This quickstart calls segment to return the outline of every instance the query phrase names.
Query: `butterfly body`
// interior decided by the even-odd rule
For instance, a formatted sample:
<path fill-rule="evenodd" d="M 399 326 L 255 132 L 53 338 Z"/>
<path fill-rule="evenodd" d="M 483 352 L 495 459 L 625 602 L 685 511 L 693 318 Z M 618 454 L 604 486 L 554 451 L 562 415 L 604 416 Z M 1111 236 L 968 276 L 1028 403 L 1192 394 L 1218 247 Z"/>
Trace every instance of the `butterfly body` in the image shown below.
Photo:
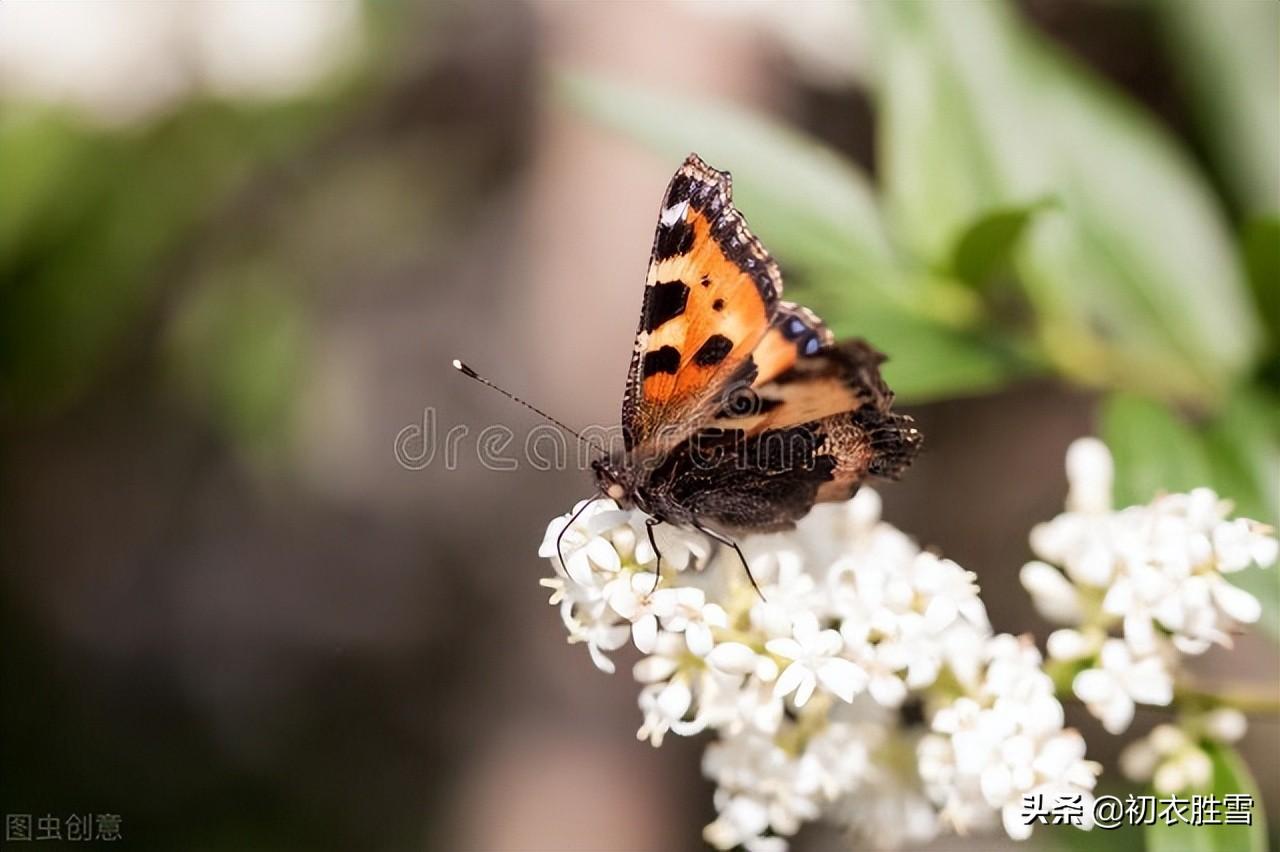
<path fill-rule="evenodd" d="M 734 535 L 789 529 L 818 502 L 849 499 L 869 475 L 895 479 L 919 451 L 921 436 L 910 417 L 892 412 L 893 395 L 879 375 L 883 355 L 861 340 L 838 343 L 819 318 L 806 308 L 781 300 L 782 275 L 732 203 L 730 177 L 690 154 L 669 185 L 659 216 L 622 411 L 625 449 L 593 465 L 599 492 L 626 507 L 637 507 L 658 521 L 701 530 L 724 542 Z"/>

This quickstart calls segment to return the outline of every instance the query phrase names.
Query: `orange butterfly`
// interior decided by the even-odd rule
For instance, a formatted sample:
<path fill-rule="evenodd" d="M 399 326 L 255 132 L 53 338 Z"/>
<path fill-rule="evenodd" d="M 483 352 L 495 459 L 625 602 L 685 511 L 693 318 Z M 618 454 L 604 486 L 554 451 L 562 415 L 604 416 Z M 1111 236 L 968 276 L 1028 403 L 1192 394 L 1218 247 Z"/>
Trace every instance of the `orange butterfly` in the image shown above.
<path fill-rule="evenodd" d="M 817 316 L 804 307 L 779 299 L 783 286 L 780 270 L 731 202 L 731 178 L 691 154 L 674 176 L 664 198 L 650 260 L 641 315 L 622 408 L 624 450 L 592 463 L 600 495 L 647 513 L 649 541 L 655 546 L 652 527 L 664 522 L 696 530 L 734 548 L 746 566 L 734 535 L 789 529 L 818 502 L 847 500 L 869 476 L 897 478 L 918 452 L 923 439 L 910 417 L 890 411 L 893 395 L 878 372 L 885 357 L 861 339 L 838 343 Z"/>

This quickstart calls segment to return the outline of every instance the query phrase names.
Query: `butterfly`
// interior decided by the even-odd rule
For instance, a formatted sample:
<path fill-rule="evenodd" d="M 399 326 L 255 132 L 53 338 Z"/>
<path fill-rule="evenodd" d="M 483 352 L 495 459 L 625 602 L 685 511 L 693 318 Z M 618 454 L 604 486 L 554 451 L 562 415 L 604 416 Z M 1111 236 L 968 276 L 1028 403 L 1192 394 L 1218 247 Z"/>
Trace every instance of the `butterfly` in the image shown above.
<path fill-rule="evenodd" d="M 782 273 L 732 202 L 731 177 L 690 154 L 673 177 L 663 198 L 646 278 L 643 302 L 622 404 L 623 448 L 592 462 L 598 495 L 646 513 L 648 539 L 659 559 L 654 571 L 660 578 L 661 556 L 652 530 L 662 522 L 697 531 L 735 550 L 754 587 L 756 582 L 735 539 L 746 534 L 789 530 L 819 502 L 847 501 L 869 477 L 897 479 L 922 447 L 922 436 L 911 417 L 892 411 L 893 394 L 878 371 L 885 357 L 862 339 L 839 342 L 812 310 L 782 299 Z M 578 433 L 454 361 L 454 367 L 537 412 L 572 434 Z"/>
<path fill-rule="evenodd" d="M 849 500 L 868 477 L 897 478 L 921 449 L 922 436 L 911 417 L 892 411 L 893 394 L 880 376 L 879 366 L 886 358 L 862 339 L 839 342 L 812 311 L 780 298 L 784 284 L 779 268 L 732 203 L 731 176 L 690 155 L 674 175 L 663 199 L 646 278 L 643 302 L 622 404 L 623 449 L 592 464 L 599 493 L 624 507 L 646 512 L 651 545 L 653 527 L 663 522 L 699 531 L 741 553 L 733 539 L 744 534 L 788 530 L 818 502 Z"/>

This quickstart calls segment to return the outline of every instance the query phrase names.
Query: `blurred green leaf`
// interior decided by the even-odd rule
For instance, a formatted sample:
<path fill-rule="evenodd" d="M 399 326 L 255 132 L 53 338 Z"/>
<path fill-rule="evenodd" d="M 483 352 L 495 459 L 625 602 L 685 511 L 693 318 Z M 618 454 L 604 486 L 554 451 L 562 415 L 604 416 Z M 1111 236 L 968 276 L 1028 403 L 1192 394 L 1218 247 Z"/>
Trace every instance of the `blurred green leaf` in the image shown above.
<path fill-rule="evenodd" d="M 934 265 L 941 265 L 967 223 L 980 219 L 994 206 L 1016 204 L 1002 187 L 1001 169 L 994 159 L 1000 153 L 989 144 L 970 96 L 964 91 L 964 82 L 946 68 L 950 61 L 941 54 L 931 13 L 921 3 L 884 3 L 876 6 L 876 67 L 878 164 L 888 217 L 898 238 L 911 250 Z"/>
<path fill-rule="evenodd" d="M 1009 267 L 1014 249 L 1034 215 L 1052 202 L 1046 200 L 1025 206 L 1006 208 L 989 211 L 961 231 L 952 249 L 949 268 L 959 278 L 974 286 L 981 287 L 989 283 L 992 278 Z"/>
<path fill-rule="evenodd" d="M 1259 336 L 1223 219 L 1206 184 L 1185 156 L 1155 123 L 1033 35 L 1002 1 L 982 3 L 881 3 L 876 6 L 881 151 L 890 218 L 908 246 L 938 265 L 967 223 L 984 214 L 1050 195 L 1060 200 L 1060 209 L 1035 218 L 1017 255 L 1017 272 L 1039 319 L 1042 345 L 1061 370 L 1081 382 L 1135 389 L 1162 397 L 1210 401 L 1253 361 Z"/>
<path fill-rule="evenodd" d="M 1160 21 L 1174 61 L 1170 68 L 1184 79 L 1213 160 L 1237 202 L 1248 211 L 1280 212 L 1280 7 L 1276 2 L 1228 2 L 1206 3 L 1201 0 L 1162 0 L 1151 4 Z"/>
<path fill-rule="evenodd" d="M 287 437 L 302 365 L 305 325 L 302 306 L 280 282 L 288 277 L 283 271 L 272 269 L 266 261 L 259 261 L 239 269 L 223 269 L 204 286 L 195 289 L 180 306 L 170 331 L 173 360 L 182 391 L 204 406 L 213 420 L 235 444 L 252 448 L 273 448 Z"/>
<path fill-rule="evenodd" d="M 1217 492 L 1233 501 L 1236 513 L 1280 528 L 1280 402 L 1263 391 L 1242 390 L 1233 396 L 1224 409 L 1205 431 L 1204 444 L 1212 475 L 1211 483 Z M 1280 568 L 1255 566 L 1229 577 L 1230 581 L 1251 592 L 1263 604 L 1260 626 L 1275 638 L 1280 639 Z"/>
<path fill-rule="evenodd" d="M 1263 216 L 1251 220 L 1245 224 L 1241 237 L 1242 251 L 1248 278 L 1259 314 L 1269 333 L 1273 353 L 1280 351 L 1280 216 Z"/>
<path fill-rule="evenodd" d="M 775 254 L 788 261 L 844 268 L 861 286 L 884 287 L 899 283 L 894 271 L 897 266 L 867 179 L 858 169 L 823 144 L 744 109 L 581 74 L 563 73 L 557 79 L 557 89 L 567 101 L 599 122 L 647 144 L 670 159 L 672 170 L 692 151 L 714 166 L 733 173 L 735 205 L 747 213 L 753 228 Z"/>
<path fill-rule="evenodd" d="M 0 214 L 0 411 L 33 416 L 71 401 L 110 360 L 109 353 L 127 337 L 165 282 L 161 267 L 202 218 L 240 183 L 252 164 L 291 145 L 314 122 L 318 111 L 302 106 L 248 107 L 196 102 L 153 124 L 120 133 L 88 128 L 57 112 L 9 114 L 0 126 L 0 187 L 5 187 Z"/>
<path fill-rule="evenodd" d="M 85 189 L 70 182 L 77 162 L 93 145 L 75 126 L 65 120 L 52 120 L 43 114 L 13 110 L 0 117 L 0 202 L 0 268 L 11 263 L 24 240 L 43 220 L 71 217 L 74 213 L 71 205 L 66 204 L 67 194 Z"/>
<path fill-rule="evenodd" d="M 1212 467 L 1214 483 L 1220 492 L 1234 501 L 1238 512 L 1269 524 L 1280 526 L 1280 400 L 1260 389 L 1242 389 L 1232 396 L 1227 405 L 1207 427 L 1204 437 Z"/>
<path fill-rule="evenodd" d="M 1103 405 L 1100 416 L 1100 434 L 1115 458 L 1115 503 L 1118 507 L 1146 503 L 1160 492 L 1183 491 L 1210 484 L 1210 469 L 1201 442 L 1191 428 L 1157 402 L 1128 394 L 1113 394 Z"/>
<path fill-rule="evenodd" d="M 1213 767 L 1212 781 L 1208 789 L 1182 794 L 1183 800 L 1194 794 L 1217 796 L 1219 800 L 1228 793 L 1241 793 L 1253 797 L 1252 825 L 1194 825 L 1184 822 L 1176 822 L 1170 826 L 1160 819 L 1145 828 L 1146 852 L 1266 852 L 1267 844 L 1266 821 L 1262 798 L 1247 766 L 1236 750 L 1230 746 L 1208 743 L 1202 745 L 1210 756 Z M 1158 802 L 1164 797 L 1154 793 Z M 1185 813 L 1190 818 L 1189 806 Z M 1220 807 L 1218 817 L 1223 818 Z"/>
<path fill-rule="evenodd" d="M 1015 352 L 1000 348 L 988 338 L 970 332 L 942 327 L 902 311 L 865 305 L 858 310 L 823 311 L 824 315 L 837 317 L 828 323 L 838 338 L 857 336 L 865 338 L 889 356 L 882 369 L 885 379 L 903 402 L 913 403 L 994 392 L 1016 377 L 1033 374 L 1035 366 Z M 816 295 L 810 302 L 816 306 L 825 306 L 831 300 Z"/>

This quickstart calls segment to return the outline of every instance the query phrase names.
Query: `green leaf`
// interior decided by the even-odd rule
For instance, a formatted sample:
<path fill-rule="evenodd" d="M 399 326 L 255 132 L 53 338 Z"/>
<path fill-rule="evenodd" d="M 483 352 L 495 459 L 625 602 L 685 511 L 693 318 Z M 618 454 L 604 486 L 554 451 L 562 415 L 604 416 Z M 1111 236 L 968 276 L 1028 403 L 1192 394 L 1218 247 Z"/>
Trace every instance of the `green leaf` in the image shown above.
<path fill-rule="evenodd" d="M 1242 389 L 1232 396 L 1227 405 L 1207 427 L 1204 437 L 1212 468 L 1213 482 L 1219 492 L 1235 501 L 1237 513 L 1280 527 L 1280 400 L 1261 389 Z"/>
<path fill-rule="evenodd" d="M 1192 795 L 1213 795 L 1220 801 L 1225 794 L 1243 794 L 1253 797 L 1252 825 L 1194 825 L 1180 822 L 1170 825 L 1160 820 L 1145 828 L 1146 852 L 1266 852 L 1267 846 L 1266 818 L 1261 795 L 1247 766 L 1237 751 L 1229 746 L 1207 743 L 1202 746 L 1209 754 L 1213 767 L 1212 781 L 1208 789 L 1181 794 L 1184 799 Z M 1163 797 L 1153 791 L 1158 803 Z"/>
<path fill-rule="evenodd" d="M 1268 331 L 1273 351 L 1280 351 L 1280 216 L 1263 216 L 1247 222 L 1242 232 L 1241 244 L 1247 276 L 1259 314 Z"/>
<path fill-rule="evenodd" d="M 1210 483 L 1209 465 L 1200 441 L 1192 429 L 1159 403 L 1129 394 L 1114 394 L 1106 401 L 1101 412 L 1101 436 L 1112 452 L 1115 462 L 1115 502 L 1118 507 L 1146 503 L 1162 491 L 1184 491 Z"/>
<path fill-rule="evenodd" d="M 288 289 L 279 285 L 288 276 L 265 257 L 222 264 L 204 285 L 191 291 L 177 308 L 168 341 L 179 389 L 204 406 L 212 421 L 237 444 L 257 449 L 277 449 L 288 436 L 304 361 L 306 325 L 303 309 Z"/>
<path fill-rule="evenodd" d="M 1242 391 L 1232 397 L 1227 406 L 1204 432 L 1204 444 L 1212 475 L 1211 483 L 1217 492 L 1233 501 L 1236 513 L 1280 528 L 1280 402 L 1262 390 Z M 1262 614 L 1259 625 L 1274 638 L 1280 639 L 1280 565 L 1266 568 L 1255 566 L 1227 578 L 1250 592 L 1262 603 Z"/>
<path fill-rule="evenodd" d="M 1035 214 L 1051 202 L 1045 200 L 1033 204 L 989 211 L 963 229 L 951 250 L 950 270 L 959 278 L 974 286 L 981 287 L 1009 267 L 1014 249 Z"/>
<path fill-rule="evenodd" d="M 1273 2 L 1232 2 L 1206 3 L 1201 0 L 1162 0 L 1151 4 L 1160 21 L 1170 48 L 1171 70 L 1183 78 L 1211 157 L 1236 201 L 1247 210 L 1280 212 L 1280 67 L 1280 4 Z"/>
<path fill-rule="evenodd" d="M 915 403 L 995 392 L 1014 378 L 1032 374 L 1036 366 L 1012 351 L 1000 347 L 991 340 L 969 332 L 942 327 L 910 314 L 887 307 L 864 306 L 859 310 L 824 313 L 838 318 L 829 323 L 837 337 L 859 336 L 867 339 L 890 356 L 882 368 L 885 379 L 903 403 Z M 824 299 L 818 298 L 811 303 L 822 306 Z"/>
<path fill-rule="evenodd" d="M 1004 3 L 880 3 L 876 7 L 877 89 L 888 214 L 908 246 L 939 266 L 964 226 L 988 210 L 1022 205 L 1048 195 L 1060 200 L 1060 210 L 1035 218 L 1017 255 L 1017 274 L 1037 315 L 1042 346 L 1063 373 L 1084 383 L 1132 389 L 1165 398 L 1213 402 L 1253 361 L 1260 337 L 1221 210 L 1193 164 L 1156 123 L 1034 35 Z"/>
<path fill-rule="evenodd" d="M 129 340 L 129 333 L 154 301 L 157 290 L 172 282 L 162 267 L 192 230 L 243 178 L 251 165 L 290 147 L 312 120 L 310 111 L 286 106 L 240 106 L 196 101 L 151 124 L 120 133 L 87 128 L 58 113 L 40 112 L 0 124 L 0 203 L 0 414 L 35 417 L 70 403 Z M 18 188 L 17 200 L 6 198 L 9 186 Z"/>

